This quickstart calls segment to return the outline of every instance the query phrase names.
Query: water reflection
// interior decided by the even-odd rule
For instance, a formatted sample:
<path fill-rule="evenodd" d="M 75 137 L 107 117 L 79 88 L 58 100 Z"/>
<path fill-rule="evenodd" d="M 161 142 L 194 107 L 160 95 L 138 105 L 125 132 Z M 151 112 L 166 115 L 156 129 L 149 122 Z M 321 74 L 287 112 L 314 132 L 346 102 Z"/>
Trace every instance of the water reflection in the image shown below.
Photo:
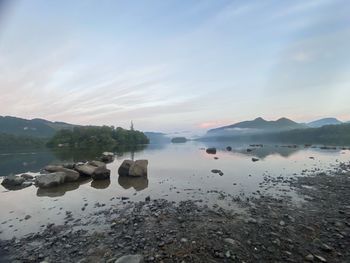
<path fill-rule="evenodd" d="M 75 182 L 68 182 L 64 184 L 55 187 L 47 188 L 38 188 L 37 191 L 36 195 L 40 197 L 46 196 L 47 197 L 57 197 L 62 196 L 66 194 L 66 192 L 72 191 L 77 189 L 82 185 L 88 183 L 93 180 L 90 178 L 85 178 Z"/>
<path fill-rule="evenodd" d="M 0 176 L 5 176 L 11 174 L 18 174 L 30 171 L 36 172 L 49 163 L 53 162 L 56 158 L 52 152 L 43 151 L 35 152 L 24 152 L 18 151 L 20 152 L 0 152 Z"/>
<path fill-rule="evenodd" d="M 135 177 L 123 176 L 119 176 L 118 178 L 118 182 L 120 186 L 121 186 L 125 189 L 128 189 L 132 187 L 137 191 L 141 191 L 147 188 L 148 186 L 148 178 L 146 177 Z"/>
<path fill-rule="evenodd" d="M 256 158 L 263 159 L 272 155 L 278 155 L 287 158 L 297 153 L 306 149 L 311 148 L 316 151 L 320 150 L 319 146 L 307 147 L 303 145 L 282 145 L 284 144 L 277 145 L 269 144 L 265 144 L 261 147 L 249 146 L 253 143 L 245 143 L 245 144 L 238 142 L 205 142 L 206 149 L 207 148 L 213 147 L 217 148 L 218 152 L 226 154 L 237 154 L 237 153 L 253 157 L 258 157 Z M 227 151 L 226 149 L 227 145 L 232 147 L 232 151 Z M 338 147 L 335 151 L 342 151 Z"/>
<path fill-rule="evenodd" d="M 112 151 L 118 156 L 122 156 L 126 153 L 130 154 L 132 158 L 136 152 L 144 150 L 148 145 L 139 145 L 130 147 L 120 146 L 113 149 L 104 148 L 102 149 L 95 148 L 85 149 L 77 149 L 65 148 L 52 150 L 50 149 L 43 149 L 41 150 L 35 149 L 23 151 L 18 150 L 17 152 L 0 151 L 0 176 L 6 176 L 12 174 L 19 174 L 27 172 L 39 172 L 44 167 L 49 164 L 71 163 L 90 160 L 98 159 L 104 151 Z"/>
<path fill-rule="evenodd" d="M 91 183 L 91 187 L 95 188 L 96 189 L 104 189 L 108 188 L 111 183 L 111 180 L 110 179 L 106 179 L 104 180 L 93 180 Z"/>

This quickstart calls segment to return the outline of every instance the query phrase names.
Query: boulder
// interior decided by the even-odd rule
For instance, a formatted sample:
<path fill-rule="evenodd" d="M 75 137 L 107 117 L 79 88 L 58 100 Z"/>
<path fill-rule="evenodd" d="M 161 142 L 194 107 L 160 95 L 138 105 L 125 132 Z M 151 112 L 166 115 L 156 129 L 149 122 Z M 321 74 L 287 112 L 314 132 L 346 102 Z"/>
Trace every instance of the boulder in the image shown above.
<path fill-rule="evenodd" d="M 110 170 L 105 167 L 106 166 L 102 167 L 102 166 L 100 167 L 96 167 L 96 168 L 91 177 L 95 180 L 100 180 L 109 179 L 110 177 Z"/>
<path fill-rule="evenodd" d="M 114 262 L 116 263 L 144 263 L 144 259 L 142 255 L 138 254 L 134 255 L 126 255 L 119 258 Z"/>
<path fill-rule="evenodd" d="M 207 148 L 206 151 L 206 153 L 211 154 L 216 154 L 216 148 Z"/>
<path fill-rule="evenodd" d="M 106 167 L 106 163 L 100 161 L 92 160 L 94 161 L 90 161 L 89 164 L 96 167 Z"/>
<path fill-rule="evenodd" d="M 4 178 L 1 184 L 5 186 L 21 186 L 22 184 L 25 180 L 23 177 L 12 175 L 8 176 L 4 177 Z"/>
<path fill-rule="evenodd" d="M 75 166 L 75 170 L 81 174 L 81 175 L 86 176 L 92 176 L 95 171 L 98 167 L 88 164 L 83 164 L 81 165 L 77 165 Z"/>
<path fill-rule="evenodd" d="M 255 162 L 260 160 L 258 158 L 254 158 L 253 156 L 252 161 Z"/>
<path fill-rule="evenodd" d="M 118 174 L 122 176 L 128 176 L 129 174 L 129 170 L 131 166 L 134 162 L 131 160 L 124 160 L 122 164 L 120 166 L 118 170 Z"/>
<path fill-rule="evenodd" d="M 30 180 L 34 179 L 34 176 L 33 176 L 29 174 L 23 174 L 20 176 L 26 180 Z"/>
<path fill-rule="evenodd" d="M 227 146 L 226 149 L 228 151 L 232 151 L 232 147 L 231 146 Z"/>
<path fill-rule="evenodd" d="M 44 174 L 40 175 L 35 178 L 36 185 L 40 188 L 46 188 L 50 187 L 57 186 L 64 183 L 65 181 L 66 173 L 62 172 L 56 172 L 54 173 Z"/>
<path fill-rule="evenodd" d="M 114 153 L 110 152 L 103 152 L 101 157 L 101 161 L 105 162 L 106 163 L 112 162 L 114 159 Z"/>
<path fill-rule="evenodd" d="M 80 175 L 77 171 L 70 169 L 62 167 L 64 166 L 54 165 L 49 165 L 44 168 L 44 169 L 49 172 L 52 173 L 59 172 L 63 172 L 66 174 L 65 178 L 65 182 L 69 182 L 76 181 L 79 179 Z"/>
<path fill-rule="evenodd" d="M 132 176 L 147 176 L 147 172 L 148 160 L 136 160 L 131 166 L 129 170 L 129 175 Z"/>

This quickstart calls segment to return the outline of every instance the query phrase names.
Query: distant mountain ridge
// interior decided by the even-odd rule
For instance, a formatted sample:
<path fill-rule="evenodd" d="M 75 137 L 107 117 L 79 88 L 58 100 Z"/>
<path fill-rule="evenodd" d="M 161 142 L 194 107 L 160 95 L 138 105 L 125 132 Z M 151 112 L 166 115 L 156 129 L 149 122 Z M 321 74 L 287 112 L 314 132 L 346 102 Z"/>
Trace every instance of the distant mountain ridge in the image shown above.
<path fill-rule="evenodd" d="M 308 126 L 314 128 L 318 128 L 327 125 L 333 125 L 342 124 L 343 122 L 338 120 L 337 118 L 324 118 L 317 120 L 307 123 Z"/>
<path fill-rule="evenodd" d="M 47 120 L 41 119 L 36 118 L 31 120 L 9 116 L 0 116 L 0 133 L 10 134 L 17 136 L 27 136 L 39 138 L 48 138 L 54 135 L 58 130 L 65 129 L 72 129 L 75 125 L 62 122 L 52 122 Z"/>
<path fill-rule="evenodd" d="M 307 126 L 303 124 L 298 123 L 286 118 L 281 118 L 275 121 L 267 121 L 260 117 L 250 121 L 245 121 L 226 126 L 221 127 L 209 130 L 207 133 L 210 134 L 221 134 L 240 133 L 244 132 L 245 133 L 254 133 L 265 132 L 280 131 L 306 128 Z"/>

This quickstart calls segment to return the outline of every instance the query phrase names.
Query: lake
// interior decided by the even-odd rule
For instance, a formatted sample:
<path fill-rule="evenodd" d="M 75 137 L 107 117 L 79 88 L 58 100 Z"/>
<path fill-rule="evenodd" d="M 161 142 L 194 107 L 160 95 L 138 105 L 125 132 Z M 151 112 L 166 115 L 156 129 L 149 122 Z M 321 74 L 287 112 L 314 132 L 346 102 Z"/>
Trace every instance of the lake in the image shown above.
<path fill-rule="evenodd" d="M 191 199 L 198 200 L 203 204 L 230 207 L 231 203 L 219 197 L 222 193 L 245 198 L 256 195 L 257 190 L 264 194 L 286 195 L 298 202 L 298 196 L 293 190 L 283 186 L 273 187 L 264 184 L 265 179 L 282 176 L 289 177 L 330 169 L 340 162 L 348 161 L 350 156 L 350 150 L 339 147 L 335 149 L 321 149 L 317 146 L 309 147 L 302 145 L 291 147 L 280 145 L 267 144 L 262 147 L 251 147 L 247 144 L 191 142 L 186 143 L 151 145 L 139 148 L 134 151 L 119 151 L 114 161 L 106 166 L 111 170 L 111 180 L 99 181 L 85 180 L 66 184 L 50 189 L 38 189 L 34 185 L 21 190 L 12 191 L 0 186 L 0 238 L 5 239 L 22 236 L 26 234 L 38 231 L 48 224 L 53 223 L 61 224 L 65 222 L 66 211 L 72 211 L 73 217 L 88 223 L 95 218 L 87 216 L 106 205 L 117 206 L 129 201 L 143 200 L 149 195 L 151 199 L 162 198 L 175 201 Z M 47 150 L 4 152 L 0 152 L 0 176 L 5 176 L 10 174 L 37 173 L 46 165 L 87 160 L 91 160 L 99 156 L 100 152 L 90 151 L 53 151 Z M 149 159 L 148 178 L 134 178 L 130 179 L 118 176 L 118 168 L 124 159 Z M 215 146 L 218 150 L 216 155 L 207 154 L 205 148 Z M 211 172 L 212 169 L 219 169 L 225 174 L 221 176 Z M 225 146 L 231 146 L 233 151 L 227 151 Z M 253 163 L 252 157 L 260 159 Z M 248 148 L 254 149 L 250 152 L 246 152 Z M 232 205 L 231 209 L 239 209 Z M 27 214 L 30 218 L 25 220 Z"/>

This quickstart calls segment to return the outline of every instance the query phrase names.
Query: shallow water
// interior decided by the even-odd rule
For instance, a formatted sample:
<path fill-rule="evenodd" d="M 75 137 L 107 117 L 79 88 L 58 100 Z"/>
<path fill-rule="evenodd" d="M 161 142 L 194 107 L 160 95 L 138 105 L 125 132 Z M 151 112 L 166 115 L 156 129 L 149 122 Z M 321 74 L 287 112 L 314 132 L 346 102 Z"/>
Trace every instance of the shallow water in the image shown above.
<path fill-rule="evenodd" d="M 65 222 L 66 211 L 71 211 L 75 219 L 80 218 L 84 223 L 95 219 L 87 216 L 90 212 L 95 212 L 104 207 L 96 208 L 96 203 L 117 206 L 127 201 L 122 201 L 120 197 L 128 197 L 132 200 L 143 200 L 149 195 L 152 199 L 163 198 L 176 201 L 188 199 L 202 200 L 203 204 L 211 205 L 216 204 L 226 207 L 232 205 L 228 198 L 224 200 L 217 191 L 222 191 L 231 195 L 245 197 L 255 194 L 257 190 L 265 194 L 285 195 L 298 199 L 297 195 L 286 186 L 266 187 L 261 185 L 266 176 L 277 177 L 281 175 L 291 177 L 310 172 L 317 169 L 326 170 L 340 162 L 349 160 L 350 151 L 339 148 L 335 150 L 323 150 L 318 148 L 299 146 L 295 148 L 290 148 L 273 145 L 265 145 L 247 153 L 249 145 L 224 143 L 214 143 L 210 145 L 199 142 L 189 142 L 182 144 L 149 145 L 145 148 L 135 152 L 118 153 L 114 162 L 107 165 L 111 172 L 111 180 L 95 182 L 88 179 L 83 181 L 65 184 L 59 187 L 48 189 L 39 189 L 34 186 L 15 191 L 8 190 L 0 185 L 0 238 L 10 238 L 38 231 L 49 223 L 56 223 L 61 224 Z M 54 152 L 46 150 L 25 152 L 0 153 L 0 175 L 19 174 L 26 172 L 36 173 L 47 164 L 87 160 L 99 156 L 100 152 Z M 118 176 L 117 169 L 124 159 L 149 159 L 148 178 L 136 178 L 130 179 Z M 205 147 L 215 146 L 219 149 L 216 155 L 206 154 Z M 219 169 L 223 171 L 223 176 L 211 173 L 211 169 Z M 227 144 L 233 147 L 233 151 L 226 151 Z M 252 156 L 261 159 L 256 162 L 252 162 Z M 32 216 L 27 220 L 23 219 L 27 215 Z M 87 204 L 85 211 L 81 209 Z M 214 155 L 220 159 L 215 160 Z"/>

